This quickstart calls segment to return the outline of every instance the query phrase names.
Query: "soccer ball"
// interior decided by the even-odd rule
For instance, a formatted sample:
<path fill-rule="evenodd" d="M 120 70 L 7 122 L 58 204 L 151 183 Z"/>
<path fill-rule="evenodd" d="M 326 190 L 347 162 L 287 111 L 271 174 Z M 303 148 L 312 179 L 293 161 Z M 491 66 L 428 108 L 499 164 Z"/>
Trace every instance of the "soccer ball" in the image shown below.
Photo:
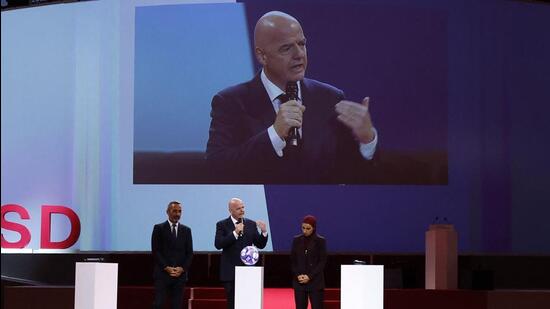
<path fill-rule="evenodd" d="M 254 246 L 248 246 L 244 248 L 243 248 L 240 254 L 241 261 L 246 265 L 250 266 L 255 265 L 258 261 L 259 257 L 259 253 L 258 249 Z"/>

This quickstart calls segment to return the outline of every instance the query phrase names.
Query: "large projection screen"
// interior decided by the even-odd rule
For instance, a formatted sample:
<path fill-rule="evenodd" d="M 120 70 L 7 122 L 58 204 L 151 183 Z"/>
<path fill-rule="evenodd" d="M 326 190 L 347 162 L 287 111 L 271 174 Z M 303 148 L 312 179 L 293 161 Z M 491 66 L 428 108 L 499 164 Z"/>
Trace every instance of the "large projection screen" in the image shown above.
<path fill-rule="evenodd" d="M 304 215 L 313 214 L 318 218 L 319 232 L 327 238 L 329 252 L 424 252 L 424 233 L 430 223 L 452 223 L 458 232 L 460 252 L 550 253 L 550 242 L 532 235 L 550 235 L 550 226 L 544 221 L 549 215 L 547 140 L 550 93 L 546 88 L 550 46 L 541 29 L 549 29 L 548 6 L 515 2 L 505 2 L 462 5 L 429 0 L 407 3 L 400 1 L 267 1 L 259 3 L 255 1 L 115 1 L 107 0 L 45 6 L 2 12 L 1 148 L 2 252 L 89 251 L 149 251 L 153 225 L 166 220 L 165 207 L 171 199 L 183 203 L 182 223 L 191 227 L 196 251 L 214 251 L 215 222 L 228 216 L 227 203 L 231 197 L 239 197 L 246 203 L 246 217 L 267 221 L 271 239 L 265 251 L 287 251 Z M 354 101 L 371 95 L 373 118 L 380 137 L 378 147 L 384 167 L 373 181 L 350 184 L 263 184 L 224 183 L 214 178 L 198 178 L 179 155 L 204 153 L 208 135 L 211 99 L 219 90 L 254 77 L 259 68 L 252 53 L 252 30 L 257 17 L 270 10 L 283 10 L 299 18 L 308 39 L 309 66 L 305 76 L 335 85 Z M 81 233 L 77 234 L 73 214 L 78 218 Z M 67 239 L 73 240 L 67 247 L 61 244 Z"/>

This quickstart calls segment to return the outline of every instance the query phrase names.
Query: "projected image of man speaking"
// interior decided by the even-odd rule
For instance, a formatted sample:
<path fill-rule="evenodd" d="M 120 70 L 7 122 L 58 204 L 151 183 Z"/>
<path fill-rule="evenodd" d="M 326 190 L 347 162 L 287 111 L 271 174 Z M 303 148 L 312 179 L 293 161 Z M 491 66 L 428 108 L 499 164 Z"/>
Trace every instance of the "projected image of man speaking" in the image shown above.
<path fill-rule="evenodd" d="M 212 99 L 211 120 L 206 155 L 212 173 L 225 181 L 235 183 L 363 183 L 369 180 L 369 171 L 373 168 L 378 138 L 369 111 L 369 98 L 367 97 L 360 103 L 345 100 L 343 91 L 330 85 L 305 77 L 307 66 L 306 36 L 298 20 L 284 12 L 272 11 L 263 15 L 256 24 L 254 31 L 254 55 L 263 68 L 252 80 L 220 91 Z"/>

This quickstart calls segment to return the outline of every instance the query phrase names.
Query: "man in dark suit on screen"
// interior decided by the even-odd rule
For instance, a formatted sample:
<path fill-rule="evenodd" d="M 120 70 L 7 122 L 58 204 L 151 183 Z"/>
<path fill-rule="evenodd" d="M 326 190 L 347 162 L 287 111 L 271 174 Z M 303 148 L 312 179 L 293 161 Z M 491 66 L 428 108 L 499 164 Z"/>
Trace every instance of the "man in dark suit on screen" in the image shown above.
<path fill-rule="evenodd" d="M 306 40 L 301 26 L 295 18 L 285 13 L 274 11 L 267 13 L 258 20 L 254 33 L 255 55 L 263 69 L 250 81 L 223 90 L 214 96 L 212 103 L 210 132 L 207 147 L 207 159 L 211 166 L 213 175 L 224 182 L 246 183 L 365 183 L 376 150 L 377 134 L 370 117 L 368 96 L 360 104 L 345 100 L 343 92 L 333 86 L 304 77 L 307 66 Z"/>
<path fill-rule="evenodd" d="M 244 266 L 240 258 L 240 251 L 247 246 L 253 245 L 261 249 L 265 248 L 268 238 L 266 225 L 262 220 L 254 221 L 244 217 L 244 205 L 243 201 L 237 198 L 232 198 L 229 202 L 229 208 L 230 216 L 224 220 L 220 220 L 216 225 L 215 246 L 218 249 L 222 249 L 222 253 L 220 263 L 220 279 L 223 283 L 227 299 L 227 308 L 231 309 L 234 308 L 235 266 Z"/>
<path fill-rule="evenodd" d="M 168 216 L 168 220 L 162 223 L 156 224 L 154 227 L 151 240 L 152 246 L 152 253 L 154 261 L 154 276 L 155 297 L 153 308 L 163 308 L 166 294 L 168 293 L 171 301 L 171 308 L 176 309 L 182 308 L 183 294 L 193 254 L 193 247 L 191 229 L 179 222 L 182 212 L 182 208 L 180 203 L 176 201 L 172 201 L 168 205 L 166 212 Z"/>

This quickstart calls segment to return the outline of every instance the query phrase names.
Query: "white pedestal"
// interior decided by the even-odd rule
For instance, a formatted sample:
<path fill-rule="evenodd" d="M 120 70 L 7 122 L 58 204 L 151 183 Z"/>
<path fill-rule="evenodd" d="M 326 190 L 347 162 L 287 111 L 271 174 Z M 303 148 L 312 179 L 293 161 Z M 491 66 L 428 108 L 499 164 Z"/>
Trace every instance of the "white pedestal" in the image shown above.
<path fill-rule="evenodd" d="M 235 271 L 235 309 L 263 309 L 263 294 L 264 268 L 261 266 L 236 266 Z"/>
<path fill-rule="evenodd" d="M 341 309 L 355 309 L 359 308 L 372 309 L 383 309 L 384 275 L 384 269 L 383 265 L 341 265 Z"/>
<path fill-rule="evenodd" d="M 88 262 L 82 263 L 76 263 L 75 284 L 75 309 L 117 309 L 117 293 L 118 267 L 118 263 L 92 263 Z"/>

